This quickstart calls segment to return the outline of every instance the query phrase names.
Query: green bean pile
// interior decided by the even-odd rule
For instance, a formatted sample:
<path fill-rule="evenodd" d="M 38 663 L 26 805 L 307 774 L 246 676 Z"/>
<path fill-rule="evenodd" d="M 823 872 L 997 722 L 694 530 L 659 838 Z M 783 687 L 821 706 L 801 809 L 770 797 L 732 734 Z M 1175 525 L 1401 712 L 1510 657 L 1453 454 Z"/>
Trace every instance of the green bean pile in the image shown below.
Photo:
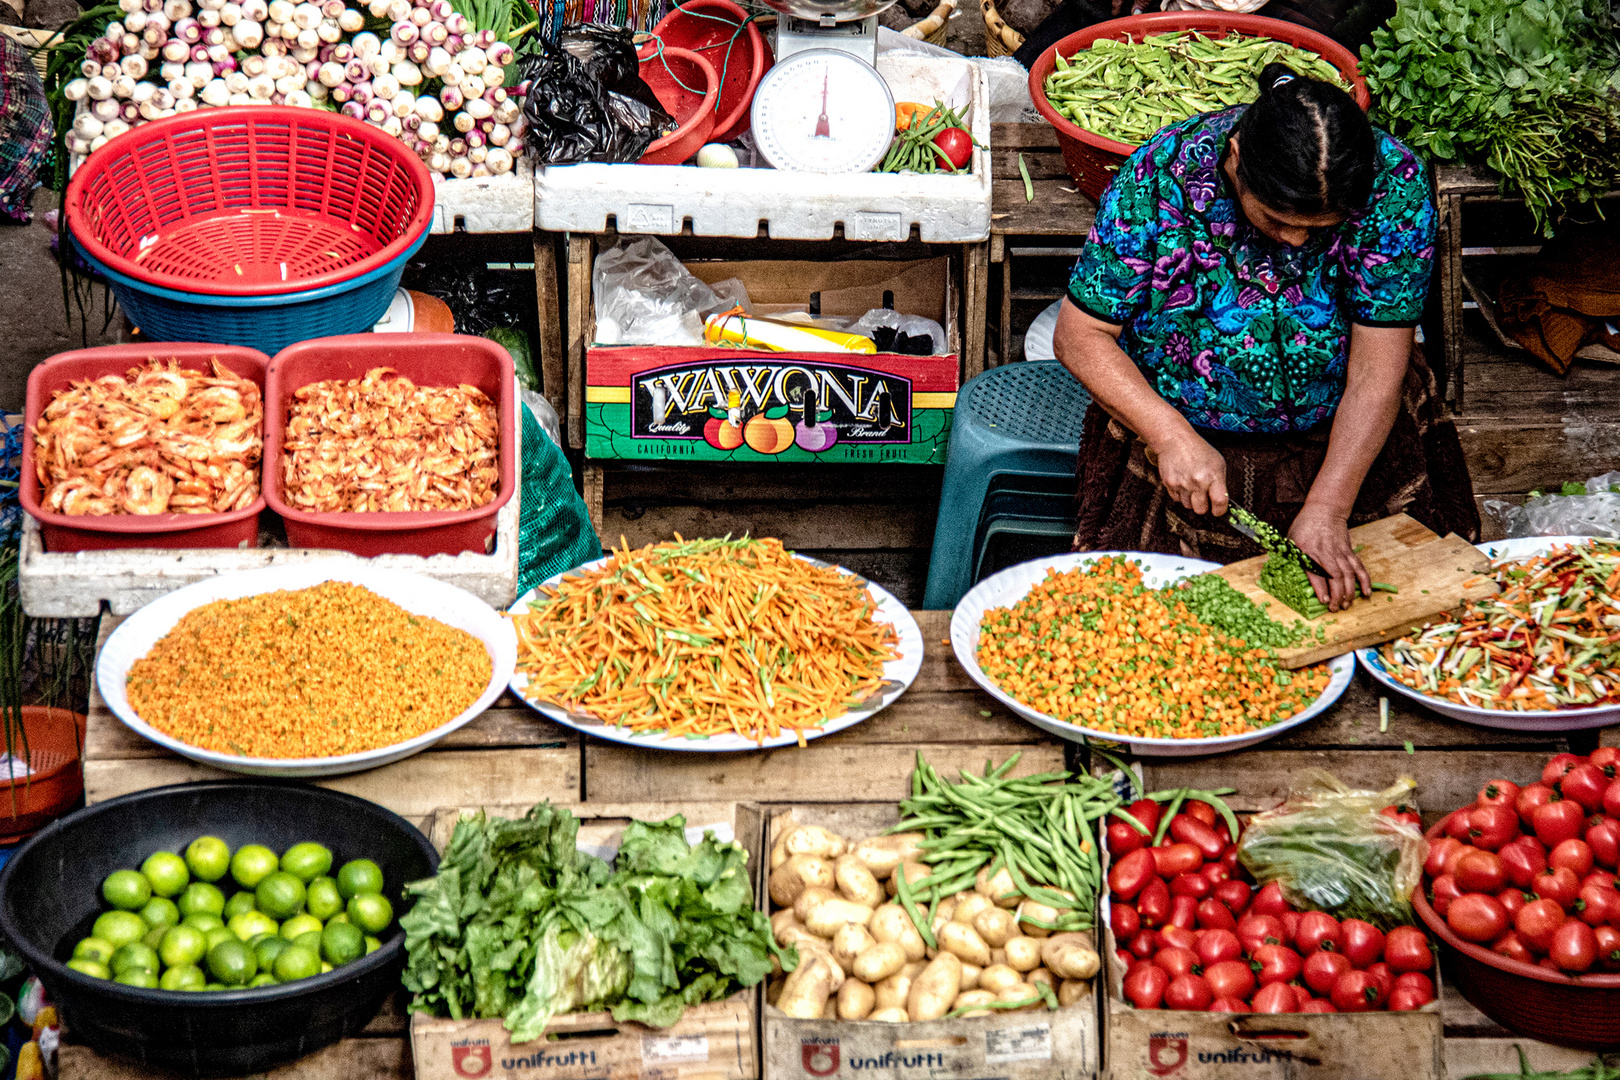
<path fill-rule="evenodd" d="M 1340 72 L 1318 54 L 1273 39 L 1232 34 L 1216 40 L 1188 30 L 1149 36 L 1140 43 L 1101 38 L 1069 60 L 1057 53 L 1056 66 L 1043 85 L 1048 102 L 1065 117 L 1090 132 L 1128 145 L 1140 145 L 1162 128 L 1200 114 L 1255 101 L 1259 74 L 1266 64 L 1281 61 L 1300 73 L 1352 90 Z"/>
<path fill-rule="evenodd" d="M 1319 628 L 1314 632 L 1299 619 L 1287 625 L 1271 618 L 1263 608 L 1234 587 L 1224 578 L 1214 573 L 1203 573 L 1174 584 L 1165 590 L 1166 601 L 1182 603 L 1202 623 L 1256 647 L 1271 649 L 1288 648 L 1314 636 L 1321 637 L 1324 632 Z"/>

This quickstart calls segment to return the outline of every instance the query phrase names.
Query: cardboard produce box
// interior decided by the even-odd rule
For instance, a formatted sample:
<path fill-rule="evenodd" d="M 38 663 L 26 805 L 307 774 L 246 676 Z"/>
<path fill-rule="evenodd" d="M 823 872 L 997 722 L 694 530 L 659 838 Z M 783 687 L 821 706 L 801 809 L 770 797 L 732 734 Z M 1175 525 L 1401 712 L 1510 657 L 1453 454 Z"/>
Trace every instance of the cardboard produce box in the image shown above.
<path fill-rule="evenodd" d="M 765 1080 L 867 1080 L 1090 1080 L 1098 1075 L 1101 1043 L 1097 993 L 1072 1006 L 1055 1010 L 1040 1009 L 989 1016 L 906 1023 L 794 1019 L 769 1004 L 762 1007 L 762 1046 Z M 762 851 L 761 908 L 772 910 L 764 884 L 769 872 L 769 850 L 780 831 L 796 823 L 821 825 L 854 841 L 879 834 L 900 820 L 894 803 L 773 807 Z"/>
<path fill-rule="evenodd" d="M 609 1011 L 555 1016 L 546 1028 L 546 1037 L 514 1047 L 500 1019 L 456 1020 L 412 1014 L 410 1036 L 417 1080 L 681 1080 L 757 1080 L 759 1069 L 756 1038 L 759 988 L 754 986 L 723 1001 L 690 1006 L 677 1024 L 664 1030 L 615 1021 Z M 661 821 L 679 813 L 686 817 L 689 840 L 700 839 L 704 828 L 713 829 L 719 839 L 735 839 L 749 854 L 750 874 L 759 874 L 763 816 L 756 805 L 733 802 L 559 804 L 581 820 L 577 847 L 610 861 L 630 820 Z M 461 816 L 480 808 L 444 808 L 434 814 L 429 836 L 442 852 Z M 483 807 L 491 815 L 517 819 L 527 813 L 529 806 Z"/>
<path fill-rule="evenodd" d="M 912 261 L 862 260 L 828 263 L 787 261 L 691 262 L 686 268 L 708 284 L 734 278 L 745 282 L 757 315 L 802 311 L 856 317 L 883 306 L 931 319 L 945 328 L 951 346 L 948 355 L 784 353 L 719 346 L 698 347 L 594 345 L 586 349 L 586 453 L 589 458 L 804 462 L 943 463 L 959 379 L 957 305 L 948 257 Z M 735 425 L 726 410 L 731 391 L 738 391 L 742 412 Z M 806 424 L 807 403 L 814 401 L 820 423 Z"/>

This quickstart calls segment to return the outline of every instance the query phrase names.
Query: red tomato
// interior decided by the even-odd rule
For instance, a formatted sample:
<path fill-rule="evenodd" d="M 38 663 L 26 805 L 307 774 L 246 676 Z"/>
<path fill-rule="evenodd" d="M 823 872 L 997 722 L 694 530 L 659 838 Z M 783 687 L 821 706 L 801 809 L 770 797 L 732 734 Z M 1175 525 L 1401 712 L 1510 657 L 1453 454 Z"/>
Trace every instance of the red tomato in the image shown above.
<path fill-rule="evenodd" d="M 1476 805 L 1501 805 L 1511 809 L 1515 809 L 1515 802 L 1520 790 L 1519 786 L 1511 781 L 1503 779 L 1497 779 L 1488 782 L 1479 792 Z"/>
<path fill-rule="evenodd" d="M 1294 910 L 1283 895 L 1280 885 L 1276 882 L 1271 882 L 1260 888 L 1251 901 L 1250 910 L 1256 914 L 1278 916 L 1287 911 Z"/>
<path fill-rule="evenodd" d="M 1139 963 L 1128 972 L 1123 982 L 1123 992 L 1134 1007 L 1141 1009 L 1160 1009 L 1170 979 L 1168 972 L 1152 963 Z"/>
<path fill-rule="evenodd" d="M 1510 887 L 1496 894 L 1496 899 L 1501 903 L 1511 922 L 1516 918 L 1517 914 L 1530 900 L 1534 898 L 1533 894 L 1528 895 L 1521 891 Z"/>
<path fill-rule="evenodd" d="M 1340 924 L 1341 942 L 1338 950 L 1349 959 L 1354 967 L 1365 968 L 1378 961 L 1382 956 L 1385 943 L 1385 935 L 1374 926 L 1361 920 L 1348 919 Z"/>
<path fill-rule="evenodd" d="M 1295 911 L 1288 911 L 1277 917 L 1282 921 L 1285 940 L 1291 942 L 1296 940 L 1302 914 Z"/>
<path fill-rule="evenodd" d="M 1427 938 L 1423 932 L 1412 926 L 1394 927 L 1385 937 L 1384 958 L 1397 974 L 1426 971 L 1432 967 L 1433 961 Z"/>
<path fill-rule="evenodd" d="M 1535 954 L 1544 954 L 1550 949 L 1554 934 L 1568 919 L 1563 908 L 1553 900 L 1539 899 L 1524 906 L 1514 919 L 1514 928 L 1522 942 Z"/>
<path fill-rule="evenodd" d="M 1577 803 L 1587 812 L 1593 812 L 1601 808 L 1605 792 L 1610 783 L 1610 777 L 1604 775 L 1603 770 L 1587 762 L 1571 768 L 1559 782 L 1558 787 L 1565 800 L 1571 800 Z"/>
<path fill-rule="evenodd" d="M 1302 967 L 1302 975 L 1305 985 L 1318 994 L 1329 994 L 1340 976 L 1352 970 L 1349 960 L 1339 953 L 1318 951 L 1305 957 Z"/>
<path fill-rule="evenodd" d="M 1595 862 L 1601 866 L 1614 870 L 1620 862 L 1620 824 L 1608 818 L 1600 818 L 1588 827 L 1585 836 L 1586 843 L 1590 846 Z"/>
<path fill-rule="evenodd" d="M 1146 847 L 1151 837 L 1144 835 L 1125 822 L 1115 821 L 1108 825 L 1105 841 L 1107 849 L 1116 860 Z"/>
<path fill-rule="evenodd" d="M 1224 960 L 1205 969 L 1204 976 L 1215 996 L 1235 998 L 1241 1000 L 1246 999 L 1254 992 L 1256 985 L 1255 975 L 1248 963 L 1241 960 Z"/>
<path fill-rule="evenodd" d="M 1555 868 L 1562 867 L 1568 868 L 1580 878 L 1592 871 L 1594 863 L 1594 854 L 1588 843 L 1581 839 L 1568 839 L 1556 845 L 1548 855 L 1548 865 Z"/>
<path fill-rule="evenodd" d="M 1341 928 L 1337 920 L 1324 912 L 1310 912 L 1302 914 L 1294 939 L 1296 946 L 1303 956 L 1316 951 L 1340 951 L 1343 941 Z"/>
<path fill-rule="evenodd" d="M 1143 825 L 1150 835 L 1156 831 L 1162 813 L 1163 807 L 1152 799 L 1140 799 L 1125 807 L 1125 811 Z"/>
<path fill-rule="evenodd" d="M 1226 880 L 1217 884 L 1213 891 L 1213 898 L 1223 903 L 1235 917 L 1241 917 L 1247 909 L 1251 901 L 1252 889 L 1247 883 L 1235 880 Z"/>
<path fill-rule="evenodd" d="M 1530 951 L 1516 931 L 1509 931 L 1491 945 L 1491 950 L 1499 955 L 1528 964 L 1534 964 L 1536 960 L 1535 954 Z"/>
<path fill-rule="evenodd" d="M 1468 941 L 1481 944 L 1495 940 L 1507 929 L 1508 923 L 1506 914 L 1501 905 L 1494 897 L 1477 893 L 1467 893 L 1452 902 L 1446 915 L 1447 923 L 1456 934 Z"/>
<path fill-rule="evenodd" d="M 1312 1000 L 1312 995 L 1307 987 L 1297 984 L 1292 984 L 1290 988 L 1293 990 L 1296 1000 L 1296 1011 L 1302 1008 Z"/>
<path fill-rule="evenodd" d="M 972 158 L 973 146 L 972 136 L 964 129 L 957 127 L 947 127 L 934 135 L 932 141 L 945 154 L 954 170 L 960 170 L 966 167 Z"/>
<path fill-rule="evenodd" d="M 1186 974 L 1191 974 L 1200 969 L 1198 956 L 1191 950 L 1177 947 L 1170 947 L 1159 950 L 1152 958 L 1152 962 L 1170 974 L 1172 978 Z"/>
<path fill-rule="evenodd" d="M 1430 843 L 1423 870 L 1431 877 L 1438 877 L 1450 871 L 1449 859 L 1455 859 L 1465 846 L 1460 841 L 1450 836 L 1443 836 Z"/>
<path fill-rule="evenodd" d="M 1584 763 L 1586 759 L 1580 756 L 1568 753 L 1560 753 L 1549 760 L 1543 771 L 1541 782 L 1549 786 L 1557 783 L 1571 770 L 1578 765 Z"/>
<path fill-rule="evenodd" d="M 1394 989 L 1389 996 L 1387 1002 L 1387 1008 L 1391 1011 L 1414 1011 L 1422 1008 L 1430 999 L 1423 998 L 1417 991 L 1404 987 Z"/>
<path fill-rule="evenodd" d="M 1156 928 L 1168 922 L 1171 911 L 1171 900 L 1165 880 L 1158 877 L 1150 877 L 1137 896 L 1137 909 L 1140 922 L 1145 927 Z M 1145 849 L 1149 851 L 1157 849 Z"/>
<path fill-rule="evenodd" d="M 1593 928 L 1578 920 L 1570 920 L 1563 924 L 1555 934 L 1548 954 L 1561 971 L 1578 974 L 1589 970 L 1597 960 L 1597 944 Z"/>
<path fill-rule="evenodd" d="M 1507 882 L 1505 868 L 1500 857 L 1491 850 L 1475 850 L 1464 853 L 1456 859 L 1451 871 L 1459 889 L 1465 892 L 1481 892 L 1493 894 L 1501 892 Z"/>
<path fill-rule="evenodd" d="M 1188 896 L 1178 896 L 1171 899 L 1171 911 L 1168 921 L 1169 925 L 1176 926 L 1191 930 L 1197 925 L 1197 914 L 1200 902 Z"/>
<path fill-rule="evenodd" d="M 1340 976 L 1331 989 L 1330 1000 L 1339 1012 L 1363 1012 L 1372 1010 L 1382 1003 L 1383 996 L 1376 977 L 1369 972 L 1352 970 Z"/>
<path fill-rule="evenodd" d="M 1534 811 L 1551 800 L 1555 793 L 1550 785 L 1537 782 L 1523 787 L 1515 800 L 1515 808 L 1525 830 L 1531 829 Z"/>
<path fill-rule="evenodd" d="M 1172 925 L 1168 925 L 1159 931 L 1161 947 L 1177 947 L 1196 951 L 1197 935 L 1195 931 Z"/>
<path fill-rule="evenodd" d="M 1140 959 L 1147 959 L 1151 957 L 1157 952 L 1161 945 L 1159 933 L 1152 929 L 1144 928 L 1131 938 L 1128 948 L 1131 953 Z"/>
<path fill-rule="evenodd" d="M 1600 870 L 1595 870 L 1580 881 L 1583 888 L 1590 885 L 1608 889 L 1620 889 L 1620 878 L 1616 878 L 1612 871 Z"/>
<path fill-rule="evenodd" d="M 1239 872 L 1240 866 L 1237 845 L 1231 845 L 1222 857 L 1220 861 L 1235 875 Z"/>
<path fill-rule="evenodd" d="M 1328 999 L 1313 998 L 1297 1011 L 1304 1013 L 1333 1013 L 1338 1012 Z"/>
<path fill-rule="evenodd" d="M 1252 1000 L 1252 1012 L 1259 1014 L 1278 1014 L 1298 1011 L 1298 1002 L 1292 988 L 1285 983 L 1271 983 L 1261 987 Z"/>
<path fill-rule="evenodd" d="M 1579 893 L 1580 882 L 1574 873 L 1566 868 L 1550 868 L 1537 876 L 1530 889 L 1539 897 L 1552 900 L 1567 910 L 1572 905 Z"/>
<path fill-rule="evenodd" d="M 1376 977 L 1382 996 L 1387 998 L 1394 986 L 1395 976 L 1387 963 L 1380 961 L 1367 966 L 1365 970 Z"/>
<path fill-rule="evenodd" d="M 1236 921 L 1230 909 L 1218 899 L 1211 898 L 1200 902 L 1196 909 L 1196 921 L 1199 928 L 1207 929 L 1236 930 Z"/>
<path fill-rule="evenodd" d="M 1525 843 L 1521 840 L 1506 845 L 1498 852 L 1508 882 L 1518 889 L 1528 889 L 1537 875 L 1547 868 L 1547 860 L 1538 842 Z"/>
<path fill-rule="evenodd" d="M 1113 895 L 1127 901 L 1138 895 L 1154 876 L 1155 859 L 1148 849 L 1140 849 L 1129 854 L 1113 865 L 1109 873 L 1109 887 Z"/>
<path fill-rule="evenodd" d="M 1199 873 L 1183 873 L 1176 876 L 1169 883 L 1169 889 L 1172 897 L 1190 897 L 1197 900 L 1201 900 L 1209 896 L 1213 889 L 1213 884 Z"/>
<path fill-rule="evenodd" d="M 1415 972 L 1408 972 L 1395 977 L 1394 985 L 1395 989 L 1409 989 L 1419 994 L 1424 1002 L 1435 999 L 1434 985 L 1430 977 L 1424 974 Z"/>
<path fill-rule="evenodd" d="M 1182 809 L 1183 813 L 1212 828 L 1216 828 L 1217 813 L 1214 807 L 1207 803 L 1194 799 L 1184 801 Z"/>
<path fill-rule="evenodd" d="M 1566 840 L 1577 838 L 1585 832 L 1585 814 L 1580 804 L 1570 799 L 1561 799 L 1536 808 L 1532 820 L 1537 839 L 1552 848 Z"/>
<path fill-rule="evenodd" d="M 1110 903 L 1110 927 L 1117 941 L 1127 941 L 1141 929 L 1140 921 L 1135 908 L 1128 904 L 1114 902 Z"/>
<path fill-rule="evenodd" d="M 1431 885 L 1431 905 L 1438 915 L 1445 917 L 1452 902 L 1463 895 L 1452 876 L 1448 874 L 1435 879 Z"/>
<path fill-rule="evenodd" d="M 1562 973 L 1556 962 L 1549 956 L 1540 959 L 1536 965 L 1550 971 Z"/>
<path fill-rule="evenodd" d="M 1213 888 L 1232 879 L 1231 870 L 1221 861 L 1207 863 L 1197 872 L 1209 881 Z"/>
<path fill-rule="evenodd" d="M 1155 864 L 1155 870 L 1159 876 L 1168 880 L 1181 873 L 1197 871 L 1204 861 L 1203 855 L 1197 847 L 1189 843 L 1175 843 L 1167 846 L 1150 848 Z"/>
<path fill-rule="evenodd" d="M 1520 835 L 1518 816 L 1511 808 L 1497 805 L 1475 806 L 1467 814 L 1469 828 L 1465 842 L 1488 851 L 1497 851 Z"/>
<path fill-rule="evenodd" d="M 1229 998 L 1217 998 L 1210 1006 L 1208 1011 L 1214 1013 L 1247 1013 L 1251 1011 L 1249 1005 L 1242 1001 Z"/>
<path fill-rule="evenodd" d="M 1285 941 L 1283 923 L 1275 916 L 1256 913 L 1252 910 L 1238 923 L 1235 932 L 1247 953 L 1252 954 L 1262 946 L 1268 944 L 1280 944 Z"/>
<path fill-rule="evenodd" d="M 1620 929 L 1610 926 L 1594 927 L 1594 936 L 1598 951 L 1598 965 L 1606 972 L 1620 971 Z"/>
<path fill-rule="evenodd" d="M 1605 774 L 1612 777 L 1620 767 L 1620 747 L 1600 747 L 1592 752 L 1588 759 L 1589 763 L 1604 770 Z"/>
<path fill-rule="evenodd" d="M 1193 974 L 1185 974 L 1172 979 L 1164 993 L 1164 1003 L 1169 1009 L 1188 1011 L 1203 1011 L 1208 1009 L 1214 998 L 1210 984 L 1201 976 Z"/>
<path fill-rule="evenodd" d="M 1580 920 L 1590 926 L 1613 924 L 1620 920 L 1620 893 L 1611 888 L 1597 885 L 1589 885 L 1582 888 L 1574 905 L 1575 911 Z"/>
<path fill-rule="evenodd" d="M 1445 819 L 1443 826 L 1444 835 L 1464 843 L 1470 842 L 1470 826 L 1469 821 L 1472 810 L 1478 807 L 1463 807 Z"/>
<path fill-rule="evenodd" d="M 1217 860 L 1225 853 L 1226 843 L 1209 825 L 1187 814 L 1178 814 L 1171 820 L 1169 832 L 1172 838 L 1178 842 L 1192 844 L 1201 854 L 1203 859 Z"/>
<path fill-rule="evenodd" d="M 1242 946 L 1235 933 L 1224 929 L 1212 929 L 1199 934 L 1195 951 L 1201 963 L 1206 969 L 1223 961 L 1241 959 L 1243 954 Z"/>
<path fill-rule="evenodd" d="M 1303 960 L 1295 950 L 1281 945 L 1263 945 L 1252 953 L 1254 962 L 1259 965 L 1258 981 L 1263 986 L 1276 982 L 1288 983 L 1299 977 L 1303 966 Z"/>
<path fill-rule="evenodd" d="M 1403 806 L 1388 806 L 1381 809 L 1378 814 L 1397 822 L 1421 829 L 1421 816 L 1409 807 Z"/>
<path fill-rule="evenodd" d="M 1605 790 L 1602 805 L 1605 814 L 1611 818 L 1620 818 L 1620 778 L 1610 782 Z"/>
<path fill-rule="evenodd" d="M 1116 955 L 1122 967 L 1128 971 L 1134 963 L 1139 962 L 1140 958 L 1125 948 L 1117 948 Z"/>

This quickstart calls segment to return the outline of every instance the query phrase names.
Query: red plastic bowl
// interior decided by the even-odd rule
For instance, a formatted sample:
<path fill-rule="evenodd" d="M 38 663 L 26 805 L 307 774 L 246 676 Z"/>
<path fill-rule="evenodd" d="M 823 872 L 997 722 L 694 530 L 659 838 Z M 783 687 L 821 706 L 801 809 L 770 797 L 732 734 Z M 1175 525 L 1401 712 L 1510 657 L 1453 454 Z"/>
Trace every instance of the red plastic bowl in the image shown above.
<path fill-rule="evenodd" d="M 511 355 L 489 339 L 455 334 L 409 333 L 405 334 L 361 334 L 312 339 L 285 348 L 272 359 L 266 381 L 265 498 L 285 524 L 289 544 L 294 547 L 344 550 L 358 555 L 486 553 L 495 534 L 497 512 L 515 495 L 517 485 L 516 430 L 516 395 Z M 422 386 L 472 385 L 496 402 L 500 425 L 499 488 L 495 499 L 485 506 L 466 511 L 356 512 L 309 512 L 292 508 L 281 496 L 281 449 L 290 398 L 298 388 L 327 379 L 357 379 L 376 367 L 389 367 Z"/>
<path fill-rule="evenodd" d="M 669 46 L 703 54 L 721 76 L 718 99 L 714 107 L 718 117 L 708 142 L 728 142 L 748 131 L 751 123 L 750 106 L 759 82 L 775 60 L 769 45 L 745 11 L 730 0 L 686 0 L 657 23 L 652 34 Z M 746 28 L 739 34 L 737 29 L 746 23 Z"/>
<path fill-rule="evenodd" d="M 1234 32 L 1248 36 L 1265 37 L 1316 52 L 1341 72 L 1353 86 L 1355 100 L 1365 111 L 1371 100 L 1354 54 L 1330 38 L 1292 23 L 1260 16 L 1214 12 L 1156 12 L 1100 22 L 1062 39 L 1042 53 L 1029 74 L 1029 91 L 1036 109 L 1055 127 L 1066 167 L 1079 188 L 1094 200 L 1099 200 L 1115 172 L 1137 147 L 1092 133 L 1068 120 L 1049 103 L 1044 92 L 1045 81 L 1055 67 L 1055 57 L 1060 51 L 1067 60 L 1101 38 L 1138 41 L 1151 35 L 1188 30 L 1218 37 Z"/>
<path fill-rule="evenodd" d="M 19 497 L 22 507 L 40 523 L 46 550 L 54 552 L 139 548 L 215 548 L 252 547 L 258 542 L 258 519 L 266 504 L 261 473 L 261 495 L 246 509 L 222 514 L 185 514 L 72 516 L 44 510 L 35 466 L 33 430 L 53 394 L 75 381 L 90 380 L 109 374 L 124 375 L 130 368 L 144 365 L 149 358 L 176 359 L 182 367 L 210 371 L 210 360 L 216 358 L 226 367 L 265 390 L 269 357 L 255 349 L 226 345 L 164 342 L 100 347 L 57 354 L 36 367 L 28 377 Z"/>
<path fill-rule="evenodd" d="M 83 792 L 82 750 L 86 735 L 86 715 L 62 709 L 39 706 L 22 706 L 21 714 L 28 745 L 28 762 L 33 772 L 28 778 L 0 784 L 0 843 L 14 843 L 28 836 L 73 809 Z"/>
<path fill-rule="evenodd" d="M 1427 876 L 1423 885 L 1413 893 L 1413 906 L 1422 921 L 1445 945 L 1441 955 L 1448 968 L 1446 976 L 1476 1008 L 1516 1034 L 1564 1046 L 1602 1052 L 1620 1049 L 1620 974 L 1588 974 L 1575 978 L 1508 958 L 1459 938 L 1426 900 Z M 1452 813 L 1425 834 L 1431 842 L 1443 836 L 1447 821 L 1466 807 Z"/>
<path fill-rule="evenodd" d="M 709 140 L 716 126 L 715 106 L 718 96 L 718 79 L 714 67 L 699 54 L 681 48 L 665 47 L 660 57 L 656 50 L 640 61 L 639 74 L 679 125 L 676 130 L 652 143 L 638 162 L 644 164 L 682 164 Z"/>

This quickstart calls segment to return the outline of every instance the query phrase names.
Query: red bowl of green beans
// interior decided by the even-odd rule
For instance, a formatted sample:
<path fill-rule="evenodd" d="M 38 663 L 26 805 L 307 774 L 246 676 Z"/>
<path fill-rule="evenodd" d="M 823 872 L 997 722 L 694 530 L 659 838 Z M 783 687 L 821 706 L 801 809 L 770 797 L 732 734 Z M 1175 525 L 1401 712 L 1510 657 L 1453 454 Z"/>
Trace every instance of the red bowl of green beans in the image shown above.
<path fill-rule="evenodd" d="M 1150 13 L 1102 22 L 1065 37 L 1042 53 L 1029 74 L 1029 89 L 1036 108 L 1056 129 L 1067 169 L 1081 191 L 1098 200 L 1125 159 L 1159 128 L 1202 112 L 1215 111 L 1255 99 L 1257 77 L 1264 64 L 1276 59 L 1316 78 L 1337 79 L 1365 110 L 1371 100 L 1354 54 L 1330 38 L 1295 24 L 1259 16 L 1198 11 Z M 1179 40 L 1161 39 L 1166 48 L 1151 53 L 1115 47 L 1115 43 L 1138 43 L 1163 35 L 1185 35 Z"/>

